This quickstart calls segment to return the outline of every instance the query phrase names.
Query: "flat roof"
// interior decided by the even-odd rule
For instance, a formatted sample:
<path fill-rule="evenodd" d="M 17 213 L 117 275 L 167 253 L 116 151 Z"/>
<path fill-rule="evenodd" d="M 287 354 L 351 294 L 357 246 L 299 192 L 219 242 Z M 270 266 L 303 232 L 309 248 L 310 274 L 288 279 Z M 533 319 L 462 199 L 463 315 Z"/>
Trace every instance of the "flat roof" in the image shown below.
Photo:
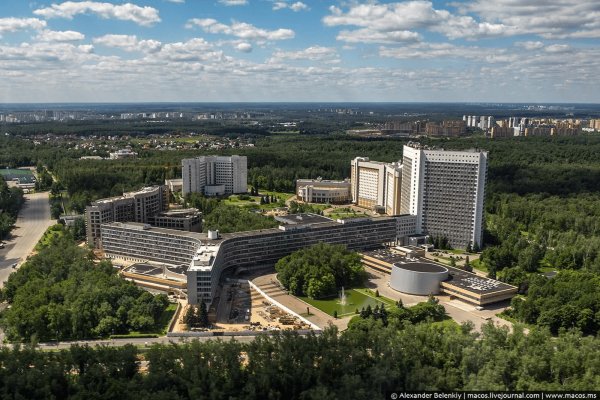
<path fill-rule="evenodd" d="M 321 223 L 332 222 L 333 220 L 329 218 L 315 214 L 309 213 L 303 213 L 299 214 L 291 214 L 284 216 L 279 216 L 275 217 L 276 220 L 288 225 L 309 225 Z"/>
<path fill-rule="evenodd" d="M 449 279 L 444 282 L 478 294 L 491 293 L 498 291 L 502 291 L 515 288 L 514 286 L 489 278 L 479 276 L 456 268 L 448 267 L 449 273 Z"/>
<path fill-rule="evenodd" d="M 361 254 L 371 257 L 389 264 L 402 264 L 399 267 L 415 271 L 432 272 L 439 272 L 424 265 L 430 265 L 436 267 L 448 269 L 448 279 L 444 281 L 444 284 L 452 285 L 477 294 L 481 294 L 492 293 L 516 288 L 514 286 L 489 278 L 476 275 L 460 269 L 433 262 L 427 258 L 417 257 L 413 259 L 418 261 L 409 261 L 403 256 L 393 252 L 386 248 L 382 248 L 368 251 L 362 251 Z M 410 264 L 421 266 L 410 267 Z M 412 268 L 426 268 L 424 269 L 414 269 Z"/>
<path fill-rule="evenodd" d="M 397 263 L 394 263 L 394 267 L 395 267 L 411 271 L 419 272 L 434 273 L 439 273 L 448 272 L 447 268 L 440 265 L 426 262 L 401 262 Z"/>

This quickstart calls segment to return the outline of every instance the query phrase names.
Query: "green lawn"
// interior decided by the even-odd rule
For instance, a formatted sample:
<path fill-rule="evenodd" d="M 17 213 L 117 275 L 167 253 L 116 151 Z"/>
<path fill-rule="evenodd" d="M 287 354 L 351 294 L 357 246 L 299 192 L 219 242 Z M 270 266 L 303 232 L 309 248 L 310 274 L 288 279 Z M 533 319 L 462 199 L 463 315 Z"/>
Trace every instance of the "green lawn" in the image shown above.
<path fill-rule="evenodd" d="M 470 263 L 473 268 L 483 272 L 488 273 L 489 272 L 487 268 L 484 263 L 483 263 L 478 259 L 470 261 Z"/>
<path fill-rule="evenodd" d="M 278 202 L 271 203 L 267 204 L 260 204 L 260 196 L 250 196 L 250 200 L 240 200 L 239 195 L 231 195 L 227 200 L 223 200 L 223 204 L 237 206 L 252 209 L 259 209 L 270 210 L 276 208 L 286 206 Z"/>
<path fill-rule="evenodd" d="M 359 312 L 363 307 L 367 307 L 369 305 L 372 307 L 383 304 L 390 306 L 395 305 L 395 301 L 381 296 L 379 297 L 369 294 L 368 289 L 347 289 L 345 292 L 347 299 L 346 305 L 341 305 L 339 297 L 324 299 L 313 299 L 303 296 L 299 296 L 300 299 L 322 311 L 332 316 L 335 310 L 341 318 L 343 316 L 353 315 L 358 308 Z"/>

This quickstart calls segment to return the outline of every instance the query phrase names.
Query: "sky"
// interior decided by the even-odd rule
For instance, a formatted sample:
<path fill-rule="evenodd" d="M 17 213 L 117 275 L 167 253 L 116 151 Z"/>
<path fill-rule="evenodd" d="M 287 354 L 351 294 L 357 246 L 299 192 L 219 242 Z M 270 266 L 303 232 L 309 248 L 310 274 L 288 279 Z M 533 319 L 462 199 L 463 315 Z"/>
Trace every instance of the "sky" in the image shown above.
<path fill-rule="evenodd" d="M 453 1 L 265 0 L 158 0 L 94 1 L 0 0 L 0 102 L 280 102 L 330 102 L 567 102 L 600 103 L 600 0 L 457 0 Z"/>

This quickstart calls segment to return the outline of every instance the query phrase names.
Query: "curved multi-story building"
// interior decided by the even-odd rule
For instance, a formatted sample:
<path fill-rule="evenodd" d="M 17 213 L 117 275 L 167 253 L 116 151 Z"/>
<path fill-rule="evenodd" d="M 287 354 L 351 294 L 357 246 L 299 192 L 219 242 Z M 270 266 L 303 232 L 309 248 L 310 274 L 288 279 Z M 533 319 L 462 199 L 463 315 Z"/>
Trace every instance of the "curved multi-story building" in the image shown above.
<path fill-rule="evenodd" d="M 297 250 L 320 242 L 346 245 L 349 249 L 358 250 L 367 249 L 395 242 L 397 235 L 397 219 L 391 217 L 377 218 L 365 218 L 336 221 L 320 216 L 308 214 L 283 217 L 283 224 L 278 228 L 219 235 L 214 232 L 208 234 L 170 230 L 137 223 L 117 223 L 103 224 L 101 228 L 101 245 L 107 257 L 127 258 L 131 261 L 153 261 L 171 264 L 187 264 L 188 301 L 193 304 L 202 301 L 210 303 L 215 296 L 222 272 L 227 268 L 272 266 L 281 258 Z"/>

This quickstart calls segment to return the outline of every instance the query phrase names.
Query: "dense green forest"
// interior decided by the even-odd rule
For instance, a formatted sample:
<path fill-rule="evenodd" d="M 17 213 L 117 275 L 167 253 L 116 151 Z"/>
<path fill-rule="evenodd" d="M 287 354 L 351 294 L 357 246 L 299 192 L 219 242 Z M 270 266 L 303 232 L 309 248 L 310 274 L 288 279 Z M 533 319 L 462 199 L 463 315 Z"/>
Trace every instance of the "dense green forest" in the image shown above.
<path fill-rule="evenodd" d="M 0 293 L 1 298 L 11 306 L 2 313 L 1 323 L 8 338 L 14 340 L 29 340 L 34 337 L 41 341 L 106 337 L 112 334 L 126 333 L 132 331 L 148 331 L 155 328 L 168 303 L 165 295 L 154 296 L 118 276 L 108 260 L 95 264 L 89 250 L 78 247 L 70 234 L 57 224 L 38 247 L 39 252 L 28 259 L 18 270 L 11 274 Z"/>
<path fill-rule="evenodd" d="M 284 287 L 295 295 L 306 296 L 314 299 L 337 294 L 339 288 L 343 286 L 348 288 L 362 284 L 366 276 L 360 257 L 356 252 L 347 250 L 345 246 L 319 243 L 295 252 L 281 259 L 276 263 L 275 268 L 278 273 L 277 277 Z"/>
<path fill-rule="evenodd" d="M 249 343 L 210 341 L 185 344 L 155 345 L 143 353 L 135 347 L 128 345 L 120 348 L 72 346 L 69 350 L 45 352 L 26 347 L 12 350 L 4 346 L 0 351 L 0 394 L 3 398 L 42 399 L 56 398 L 125 400 L 130 399 L 288 399 L 292 400 L 381 399 L 387 390 L 593 390 L 600 387 L 600 339 L 580 336 L 576 333 L 563 333 L 554 339 L 546 331 L 532 330 L 527 336 L 518 328 L 514 334 L 487 324 L 481 334 L 475 334 L 466 326 L 459 327 L 427 322 L 415 324 L 405 321 L 402 326 L 373 324 L 365 329 L 351 329 L 340 334 L 333 328 L 329 328 L 321 335 L 299 336 L 293 333 L 277 334 L 273 337 L 261 336 Z M 140 356 L 147 362 L 141 370 Z"/>
<path fill-rule="evenodd" d="M 0 240 L 4 240 L 14 227 L 17 217 L 19 211 L 23 205 L 25 200 L 22 189 L 16 188 L 9 188 L 6 182 L 0 176 Z"/>

